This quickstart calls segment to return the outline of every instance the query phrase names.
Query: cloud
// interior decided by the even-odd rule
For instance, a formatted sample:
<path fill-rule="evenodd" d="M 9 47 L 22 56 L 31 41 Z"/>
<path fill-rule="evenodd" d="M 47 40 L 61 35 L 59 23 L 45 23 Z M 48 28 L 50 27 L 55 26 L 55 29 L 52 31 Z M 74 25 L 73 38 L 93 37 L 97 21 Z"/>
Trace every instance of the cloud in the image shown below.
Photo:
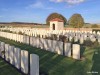
<path fill-rule="evenodd" d="M 45 9 L 54 9 L 52 7 L 48 7 L 43 4 L 42 2 L 38 1 L 38 2 L 31 4 L 27 7 L 25 8 L 32 8 Z"/>
<path fill-rule="evenodd" d="M 50 0 L 50 1 L 59 3 L 64 2 L 68 3 L 69 4 L 78 4 L 83 2 L 87 0 Z"/>
<path fill-rule="evenodd" d="M 34 8 L 43 8 L 44 7 L 42 3 L 43 2 L 36 2 L 36 3 L 29 5 L 29 7 Z"/>
<path fill-rule="evenodd" d="M 66 0 L 67 3 L 72 4 L 78 4 L 84 2 L 86 0 Z"/>
<path fill-rule="evenodd" d="M 58 2 L 63 2 L 65 0 L 50 0 L 50 1 L 60 3 Z"/>

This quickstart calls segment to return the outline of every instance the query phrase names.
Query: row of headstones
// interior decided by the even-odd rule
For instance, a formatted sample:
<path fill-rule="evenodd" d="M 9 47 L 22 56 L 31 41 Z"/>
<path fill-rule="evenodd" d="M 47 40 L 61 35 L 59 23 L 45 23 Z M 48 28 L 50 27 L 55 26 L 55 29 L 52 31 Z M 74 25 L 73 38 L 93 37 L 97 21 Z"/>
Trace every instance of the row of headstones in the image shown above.
<path fill-rule="evenodd" d="M 85 32 L 86 37 L 89 34 L 89 35 L 97 35 L 97 37 L 99 36 L 100 37 L 100 32 L 99 31 L 97 33 L 94 31 L 93 33 L 92 31 L 87 31 L 88 32 L 84 31 L 84 32 L 80 32 L 81 31 L 73 32 L 73 31 L 68 31 L 69 30 L 49 31 L 49 30 L 37 30 L 37 29 L 35 29 L 33 30 L 33 29 L 28 29 L 28 28 L 11 28 L 11 29 L 7 28 L 8 30 L 10 30 L 10 31 L 15 31 L 18 32 L 21 31 L 22 33 L 25 32 L 25 34 L 29 35 L 29 36 L 34 36 L 37 37 L 39 34 L 41 38 L 45 38 L 45 37 L 51 37 L 51 34 L 57 34 L 57 35 L 65 35 L 65 36 L 68 36 L 71 35 L 70 37 L 73 37 L 74 35 L 77 35 L 78 36 L 80 34 L 84 36 L 84 32 Z M 92 38 L 95 39 L 95 38 Z M 1 28 L 2 29 L 2 28 Z M 6 29 L 5 29 L 6 30 Z M 73 36 L 72 35 L 73 35 Z M 58 38 L 59 38 L 59 37 Z M 69 38 L 69 37 L 68 37 Z M 98 39 L 98 38 L 97 39 Z"/>
<path fill-rule="evenodd" d="M 68 37 L 68 41 L 71 42 L 72 42 L 72 39 L 74 39 L 73 43 L 74 42 L 78 42 L 78 40 L 80 44 L 83 44 L 85 40 L 89 39 L 89 40 L 93 42 L 98 41 L 100 44 L 100 35 L 89 34 L 88 32 L 88 34 L 84 33 L 85 34 L 77 33 L 68 33 L 64 36 L 66 36 L 67 39 Z M 10 39 L 14 40 L 18 42 L 29 44 L 30 42 L 29 41 L 31 36 L 25 35 L 16 34 L 12 33 L 4 32 L 0 32 L 0 36 Z M 40 37 L 41 39 L 44 38 L 45 40 L 45 37 L 52 37 L 50 36 L 42 36 Z M 57 36 L 58 41 L 59 40 L 59 36 Z M 37 35 L 34 36 L 37 37 Z M 9 37 L 9 35 L 10 35 L 10 36 Z"/>
<path fill-rule="evenodd" d="M 82 31 L 76 31 L 76 32 L 69 30 L 71 31 L 65 30 L 54 31 L 44 30 L 33 29 L 23 28 L 12 28 L 10 29 L 8 28 L 3 30 L 8 30 L 17 32 L 21 32 L 26 34 L 30 36 L 35 36 L 40 35 L 42 38 L 42 34 L 45 38 L 45 36 L 48 36 L 52 34 L 63 35 L 69 34 L 73 34 L 74 32 L 74 34 L 81 33 L 81 34 L 86 33 L 87 35 L 87 33 L 95 35 L 100 35 L 100 31 L 97 32 L 97 34 L 94 30 L 93 32 L 91 31 L 86 31 L 80 32 Z M 1 29 L 2 29 L 2 28 L 1 27 Z"/>
<path fill-rule="evenodd" d="M 88 34 L 73 34 L 69 35 L 69 34 L 65 36 L 70 39 L 68 40 L 71 41 L 72 41 L 73 38 L 75 43 L 76 42 L 79 41 L 81 45 L 82 44 L 83 44 L 85 40 L 89 40 L 93 42 L 98 41 L 100 44 L 100 35 Z"/>
<path fill-rule="evenodd" d="M 30 45 L 28 44 L 32 45 L 31 46 L 39 48 L 50 51 L 51 52 L 58 53 L 56 54 L 64 55 L 65 53 L 65 56 L 69 56 L 66 54 L 66 48 L 65 50 L 66 44 L 65 42 L 63 45 L 63 42 L 59 41 L 45 39 L 41 38 L 31 37 L 23 35 L 16 34 L 4 32 L 0 32 L 0 36 L 6 37 L 6 38 L 14 40 L 17 42 L 21 42 L 22 43 Z M 80 38 L 80 43 L 83 43 L 85 39 L 84 38 Z M 76 36 L 75 41 L 78 41 L 78 39 Z M 91 40 L 96 41 L 94 40 L 97 40 L 92 38 Z M 100 43 L 100 39 L 99 37 L 99 41 Z M 69 49 L 68 46 L 67 48 Z M 10 35 L 10 36 L 9 37 L 9 35 Z M 84 36 L 85 36 L 85 35 L 84 34 Z M 12 36 L 14 37 L 11 37 Z M 71 39 L 72 39 L 72 38 L 71 37 Z M 64 47 L 63 48 L 63 46 L 64 46 Z M 73 54 L 74 54 L 74 53 L 73 52 Z"/>
<path fill-rule="evenodd" d="M 45 29 L 37 28 L 31 28 L 25 27 L 27 28 L 23 27 L 25 28 L 20 27 L 18 28 L 2 28 L 0 29 L 4 30 L 16 31 L 16 32 L 18 31 L 16 30 L 24 32 L 27 31 L 31 31 L 31 32 L 35 30 L 37 31 L 46 29 L 44 28 Z M 59 30 L 57 31 L 61 31 L 74 32 L 79 32 L 79 30 L 75 30 L 74 28 L 74 30 L 68 29 L 66 30 Z M 89 30 L 85 29 L 81 29 L 80 32 L 91 31 L 91 29 Z M 54 30 L 55 33 L 57 30 Z"/>
<path fill-rule="evenodd" d="M 8 39 L 13 40 L 17 42 L 29 44 L 29 36 L 16 34 L 5 32 L 0 32 L 0 36 Z"/>
<path fill-rule="evenodd" d="M 100 34 L 96 34 L 86 33 L 67 33 L 63 35 L 67 37 L 66 38 L 70 39 L 67 41 L 71 42 L 73 38 L 75 43 L 76 42 L 79 41 L 81 45 L 82 44 L 84 43 L 84 40 L 88 40 L 87 39 L 93 42 L 97 41 L 96 40 L 100 43 Z M 40 38 L 52 37 L 52 35 L 51 34 L 48 34 L 44 35 L 40 35 Z M 61 35 L 57 34 L 57 39 L 55 40 L 60 40 L 60 36 Z M 37 37 L 38 37 L 39 34 L 35 34 L 32 36 Z M 30 34 L 30 36 L 31 36 L 31 35 Z"/>
<path fill-rule="evenodd" d="M 48 31 L 48 30 L 36 28 L 29 28 L 25 27 L 27 28 L 23 27 L 25 28 L 20 27 L 18 28 L 0 28 L 0 29 L 4 30 L 8 30 L 18 32 L 16 31 L 27 32 L 33 32 L 34 30 L 37 31 L 41 30 L 42 31 Z M 93 30 L 89 29 L 85 28 L 86 29 L 82 28 L 79 30 L 70 30 L 72 29 L 64 30 L 54 30 L 50 32 L 54 32 L 55 33 L 60 31 L 61 32 L 84 32 L 96 33 L 95 31 L 93 32 L 91 31 Z"/>
<path fill-rule="evenodd" d="M 72 50 L 74 50 L 74 48 L 73 47 L 71 47 L 71 43 L 64 43 L 60 41 L 56 41 L 56 40 L 48 40 L 48 39 L 43 39 L 43 38 L 29 37 L 29 36 L 24 36 L 24 38 L 20 38 L 20 40 L 18 40 L 18 39 L 20 35 L 17 34 L 16 35 L 18 35 L 18 37 L 15 36 L 13 38 L 7 38 L 7 39 L 12 39 L 12 40 L 15 40 L 16 42 L 21 42 L 21 43 L 27 44 L 33 46 L 33 47 L 37 47 L 37 48 L 43 49 L 48 51 L 53 52 L 61 55 L 64 55 L 69 57 L 71 57 L 71 54 L 73 54 L 73 58 L 74 58 L 75 52 L 74 51 L 71 51 L 71 48 L 72 48 Z M 80 55 L 80 53 L 79 52 L 77 52 L 77 55 Z M 80 47 L 78 47 L 77 49 L 80 50 Z M 4 35 L 4 33 L 7 33 L 7 32 L 3 32 L 3 35 Z M 80 57 L 74 59 L 79 59 Z M 12 33 L 9 33 L 13 35 Z M 23 36 L 22 34 L 21 36 Z M 71 53 L 71 52 L 73 52 Z M 6 34 L 7 35 L 7 34 Z M 14 34 L 15 35 L 15 34 Z M 1 36 L 1 35 L 0 35 Z M 6 36 L 5 36 L 6 37 Z M 16 39 L 17 38 L 17 39 Z M 74 45 L 74 44 L 73 44 Z M 78 44 L 77 45 L 78 45 Z"/>
<path fill-rule="evenodd" d="M 64 43 L 60 41 L 51 40 L 45 39 L 40 38 L 30 37 L 30 45 L 34 47 L 35 47 L 46 50 L 52 52 L 57 53 L 57 54 L 66 56 L 71 57 L 71 56 L 75 59 L 80 59 L 80 45 L 78 44 Z"/>
<path fill-rule="evenodd" d="M 6 43 L 0 41 L 0 57 L 2 57 L 4 59 L 19 70 L 20 70 L 25 74 L 35 75 L 39 75 L 39 56 L 38 56 L 35 54 L 30 54 L 30 58 L 29 59 L 29 55 L 28 51 L 22 50 L 19 48 L 17 48 L 8 44 L 4 44 Z M 30 59 L 30 64 L 29 62 Z"/>
<path fill-rule="evenodd" d="M 9 30 L 14 32 L 18 32 L 16 33 L 21 32 L 31 36 L 34 35 L 39 34 L 39 35 L 43 34 L 41 35 L 54 34 L 60 34 L 65 35 L 67 33 L 87 33 L 96 34 L 100 34 L 99 30 L 97 33 L 95 31 L 91 32 L 93 31 L 84 31 L 86 30 L 82 31 L 78 31 L 80 30 L 75 31 L 71 30 L 55 30 L 57 31 L 44 30 L 43 29 L 41 30 L 36 28 L 32 29 L 28 28 L 3 28 L 5 29 L 1 28 L 3 30 Z"/>
<path fill-rule="evenodd" d="M 79 41 L 81 45 L 82 44 L 85 42 L 83 41 L 89 39 L 90 41 L 95 42 L 97 40 L 100 44 L 100 35 L 97 36 L 89 34 L 80 34 L 76 33 L 78 34 L 72 33 L 71 34 L 69 33 L 66 35 L 65 36 L 69 39 L 67 40 L 71 42 L 73 38 L 75 43 L 76 42 Z M 15 34 L 4 32 L 0 32 L 1 36 L 11 39 L 12 39 L 18 42 L 22 42 L 28 44 L 29 44 L 29 41 L 30 37 L 25 35 Z M 59 36 L 56 38 L 59 39 Z M 35 37 L 37 37 L 36 35 Z M 10 36 L 9 37 L 9 35 L 10 35 Z M 45 36 L 44 37 L 45 39 Z M 88 37 L 89 36 L 91 37 Z M 43 37 L 42 36 L 42 38 L 43 38 Z"/>

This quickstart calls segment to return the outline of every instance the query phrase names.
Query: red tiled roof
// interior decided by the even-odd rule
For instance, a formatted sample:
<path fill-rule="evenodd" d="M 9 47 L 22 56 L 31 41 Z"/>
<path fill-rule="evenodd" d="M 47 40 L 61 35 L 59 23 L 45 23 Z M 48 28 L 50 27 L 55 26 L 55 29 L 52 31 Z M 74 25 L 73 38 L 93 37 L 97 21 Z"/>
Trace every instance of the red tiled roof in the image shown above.
<path fill-rule="evenodd" d="M 58 18 L 55 18 L 49 21 L 53 21 L 64 22 L 64 21 Z"/>

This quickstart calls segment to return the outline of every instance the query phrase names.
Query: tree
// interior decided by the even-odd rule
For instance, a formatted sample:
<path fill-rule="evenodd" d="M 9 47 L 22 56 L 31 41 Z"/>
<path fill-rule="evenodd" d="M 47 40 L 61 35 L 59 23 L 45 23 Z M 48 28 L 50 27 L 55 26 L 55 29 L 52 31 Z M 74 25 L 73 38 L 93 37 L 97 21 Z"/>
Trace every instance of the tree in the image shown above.
<path fill-rule="evenodd" d="M 50 22 L 49 21 L 55 18 L 58 18 L 64 21 L 64 25 L 65 25 L 67 24 L 67 20 L 66 19 L 63 15 L 56 13 L 52 13 L 47 17 L 46 22 L 46 23 L 48 26 Z"/>
<path fill-rule="evenodd" d="M 84 24 L 84 20 L 82 16 L 80 15 L 82 14 L 73 14 L 69 20 L 68 22 L 70 26 L 71 25 L 73 27 L 77 28 L 81 28 Z"/>

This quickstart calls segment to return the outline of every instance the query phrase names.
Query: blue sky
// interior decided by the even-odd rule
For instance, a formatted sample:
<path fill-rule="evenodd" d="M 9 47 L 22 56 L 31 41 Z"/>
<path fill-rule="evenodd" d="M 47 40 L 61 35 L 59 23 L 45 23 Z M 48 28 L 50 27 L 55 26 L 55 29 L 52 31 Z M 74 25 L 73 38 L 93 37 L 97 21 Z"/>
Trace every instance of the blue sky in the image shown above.
<path fill-rule="evenodd" d="M 85 22 L 92 23 L 100 23 L 100 0 L 0 0 L 0 22 L 30 22 L 41 23 L 45 23 L 45 21 L 48 15 L 54 12 L 60 13 L 61 14 L 67 18 L 67 20 L 75 13 L 80 13 L 84 18 Z"/>

